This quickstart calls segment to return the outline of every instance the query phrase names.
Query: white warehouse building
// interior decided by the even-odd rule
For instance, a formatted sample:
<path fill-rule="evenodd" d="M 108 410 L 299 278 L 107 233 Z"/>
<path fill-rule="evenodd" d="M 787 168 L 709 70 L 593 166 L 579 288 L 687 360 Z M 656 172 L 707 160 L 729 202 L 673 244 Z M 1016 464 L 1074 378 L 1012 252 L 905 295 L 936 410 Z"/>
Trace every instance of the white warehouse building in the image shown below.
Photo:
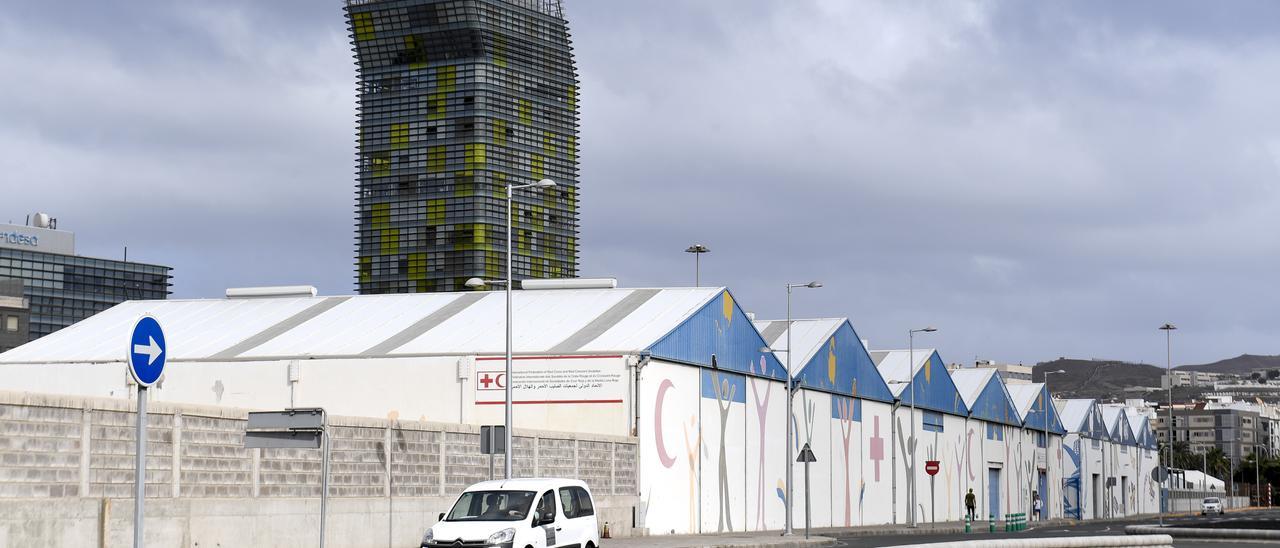
<path fill-rule="evenodd" d="M 782 529 L 786 505 L 786 385 L 789 374 L 797 382 L 792 415 L 796 450 L 808 443 L 816 455 L 810 493 L 803 492 L 802 466 L 794 463 L 796 503 L 812 498 L 814 527 L 839 527 L 906 522 L 912 507 L 919 522 L 963 520 L 965 492 L 978 493 L 980 518 L 1030 512 L 1033 494 L 1046 498 L 1046 517 L 1069 515 L 1079 506 L 1063 488 L 1085 465 L 1063 455 L 1081 452 L 1079 422 L 1051 406 L 1042 383 L 1009 387 L 994 369 L 948 370 L 935 350 L 868 351 L 847 318 L 753 322 L 726 288 L 602 288 L 527 289 L 514 292 L 514 390 L 515 428 L 626 437 L 637 442 L 634 528 L 653 535 Z M 165 327 L 169 357 L 164 380 L 150 392 L 155 401 L 256 409 L 323 406 L 331 415 L 429 421 L 467 425 L 503 423 L 505 298 L 501 291 L 363 296 L 298 295 L 127 302 L 0 356 L 7 389 L 24 392 L 124 399 L 132 393 L 124 362 L 129 331 L 140 316 L 151 315 Z M 926 461 L 938 461 L 937 475 L 925 475 Z M 795 523 L 804 523 L 803 504 L 795 504 Z M 1124 506 L 1129 514 L 1154 506 Z M 1134 476 L 1146 462 L 1134 460 Z M 1112 467 L 1125 458 L 1117 449 Z M 790 351 L 792 371 L 783 366 Z M 1112 426 L 1133 427 L 1128 419 Z"/>

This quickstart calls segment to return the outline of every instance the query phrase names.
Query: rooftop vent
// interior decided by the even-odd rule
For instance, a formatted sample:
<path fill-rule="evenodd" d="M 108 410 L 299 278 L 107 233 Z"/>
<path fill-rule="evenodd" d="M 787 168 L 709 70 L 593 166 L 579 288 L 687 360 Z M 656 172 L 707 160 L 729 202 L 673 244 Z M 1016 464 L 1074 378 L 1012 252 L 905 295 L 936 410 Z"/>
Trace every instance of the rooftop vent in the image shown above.
<path fill-rule="evenodd" d="M 521 289 L 532 290 L 575 289 L 617 289 L 617 278 L 565 278 L 563 279 L 537 279 L 521 280 L 520 285 Z"/>
<path fill-rule="evenodd" d="M 314 286 L 304 285 L 296 286 L 277 286 L 234 288 L 228 288 L 225 296 L 229 299 L 264 298 L 295 297 L 315 297 L 318 292 Z"/>

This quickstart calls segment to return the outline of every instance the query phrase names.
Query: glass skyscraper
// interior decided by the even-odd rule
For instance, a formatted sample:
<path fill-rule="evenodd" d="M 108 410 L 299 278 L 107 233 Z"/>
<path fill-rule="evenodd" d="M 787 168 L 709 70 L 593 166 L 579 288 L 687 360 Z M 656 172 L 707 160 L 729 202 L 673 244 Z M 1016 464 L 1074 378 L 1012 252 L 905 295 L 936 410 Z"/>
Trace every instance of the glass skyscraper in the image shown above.
<path fill-rule="evenodd" d="M 577 79 L 566 20 L 559 0 L 348 0 L 345 7 L 358 69 L 357 236 L 357 286 L 361 294 L 463 290 L 469 277 L 503 278 L 505 265 L 506 187 L 550 179 L 558 186 L 515 191 L 512 271 L 516 279 L 576 277 L 577 271 L 578 189 L 577 174 Z"/>
<path fill-rule="evenodd" d="M 30 339 L 39 338 L 127 300 L 153 300 L 166 299 L 170 292 L 171 267 L 158 265 L 81 256 L 74 253 L 74 234 L 49 227 L 0 224 L 0 285 L 7 289 L 4 294 L 14 296 L 20 292 L 29 313 L 26 326 Z M 0 330 L 7 330 L 8 325 L 0 325 Z M 0 317 L 7 324 L 9 316 Z"/>

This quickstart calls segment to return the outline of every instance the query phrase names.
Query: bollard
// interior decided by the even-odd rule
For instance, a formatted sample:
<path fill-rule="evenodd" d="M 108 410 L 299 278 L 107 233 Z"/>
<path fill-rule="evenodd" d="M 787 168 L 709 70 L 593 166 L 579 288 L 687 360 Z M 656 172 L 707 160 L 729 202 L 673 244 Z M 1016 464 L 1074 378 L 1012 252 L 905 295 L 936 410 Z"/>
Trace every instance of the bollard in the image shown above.
<path fill-rule="evenodd" d="M 1004 514 L 1004 532 L 1011 532 L 1011 514 Z"/>
<path fill-rule="evenodd" d="M 994 514 L 989 514 L 989 533 L 994 533 L 995 531 L 995 519 Z"/>
<path fill-rule="evenodd" d="M 970 516 L 966 512 L 965 520 L 965 524 L 964 533 L 972 533 L 971 524 L 971 520 Z"/>
<path fill-rule="evenodd" d="M 611 534 L 609 522 L 606 522 L 602 533 L 600 536 L 601 539 L 611 539 Z"/>

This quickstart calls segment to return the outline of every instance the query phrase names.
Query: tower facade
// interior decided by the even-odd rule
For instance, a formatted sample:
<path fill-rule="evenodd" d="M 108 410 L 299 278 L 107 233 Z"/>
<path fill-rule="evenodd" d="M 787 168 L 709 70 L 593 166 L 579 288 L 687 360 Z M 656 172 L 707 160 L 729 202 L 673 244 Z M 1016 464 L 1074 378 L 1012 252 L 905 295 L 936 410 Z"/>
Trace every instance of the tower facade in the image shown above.
<path fill-rule="evenodd" d="M 345 9 L 358 69 L 357 148 L 357 286 L 361 294 L 462 290 L 470 277 L 503 278 L 505 269 L 506 187 L 551 179 L 556 187 L 516 190 L 513 208 L 513 275 L 516 279 L 575 277 L 577 273 L 578 190 L 577 171 L 577 80 L 568 29 L 559 0 L 348 0 Z"/>

